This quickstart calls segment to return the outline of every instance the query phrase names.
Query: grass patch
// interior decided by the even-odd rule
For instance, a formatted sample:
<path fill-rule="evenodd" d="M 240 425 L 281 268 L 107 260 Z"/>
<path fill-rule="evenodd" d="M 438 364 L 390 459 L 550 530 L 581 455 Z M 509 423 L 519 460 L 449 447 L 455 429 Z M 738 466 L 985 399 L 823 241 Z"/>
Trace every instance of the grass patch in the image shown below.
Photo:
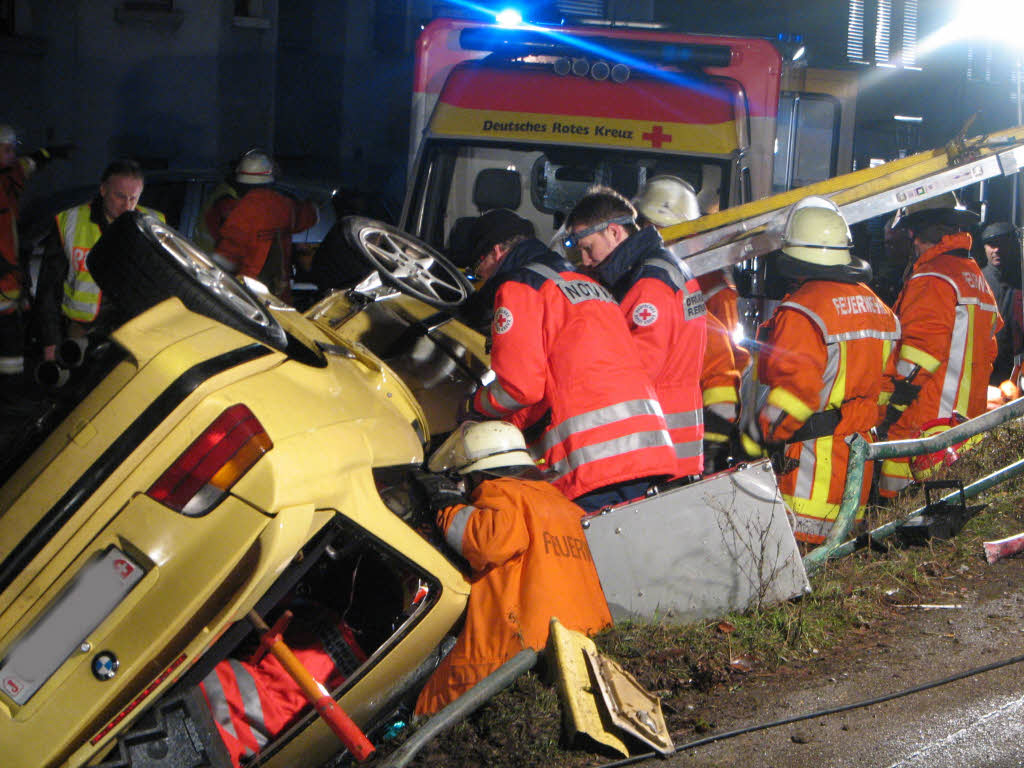
<path fill-rule="evenodd" d="M 903 614 L 894 606 L 930 602 L 954 602 L 964 580 L 985 571 L 982 543 L 1024 531 L 1024 477 L 1016 477 L 967 502 L 986 505 L 954 538 L 902 549 L 885 540 L 879 549 L 866 549 L 827 564 L 811 580 L 812 592 L 799 600 L 689 625 L 625 621 L 595 638 L 601 652 L 619 661 L 644 687 L 660 696 L 669 729 L 683 739 L 714 730 L 713 714 L 702 702 L 710 690 L 735 689 L 760 676 L 787 668 L 797 671 L 836 647 L 850 648 L 885 633 Z M 555 691 L 530 672 L 468 719 L 437 739 L 420 754 L 413 765 L 500 768 L 540 766 L 594 766 L 607 759 L 589 752 L 567 750 L 560 736 L 561 714 Z M 965 486 L 1024 456 L 1024 428 L 1016 424 L 995 429 L 936 479 L 959 479 Z M 889 507 L 868 511 L 869 527 L 907 516 L 925 504 L 923 492 L 908 493 Z M 933 494 L 934 501 L 950 491 Z"/>

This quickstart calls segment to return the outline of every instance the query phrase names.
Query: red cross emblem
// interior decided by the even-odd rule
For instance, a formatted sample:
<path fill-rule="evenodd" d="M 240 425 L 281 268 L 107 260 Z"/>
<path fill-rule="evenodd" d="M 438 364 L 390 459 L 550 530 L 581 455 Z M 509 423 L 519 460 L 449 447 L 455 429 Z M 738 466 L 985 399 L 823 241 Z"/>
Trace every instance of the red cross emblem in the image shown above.
<path fill-rule="evenodd" d="M 642 139 L 650 142 L 654 148 L 661 148 L 662 144 L 672 141 L 672 135 L 664 133 L 662 125 L 655 125 L 650 132 L 646 132 L 642 134 Z"/>
<path fill-rule="evenodd" d="M 636 306 L 632 314 L 632 318 L 635 325 L 643 327 L 653 324 L 657 319 L 658 315 L 658 311 L 656 306 L 648 302 L 644 302 Z"/>
<path fill-rule="evenodd" d="M 493 330 L 495 334 L 503 334 L 509 331 L 513 324 L 513 316 L 511 311 L 503 306 L 496 311 L 493 322 Z"/>

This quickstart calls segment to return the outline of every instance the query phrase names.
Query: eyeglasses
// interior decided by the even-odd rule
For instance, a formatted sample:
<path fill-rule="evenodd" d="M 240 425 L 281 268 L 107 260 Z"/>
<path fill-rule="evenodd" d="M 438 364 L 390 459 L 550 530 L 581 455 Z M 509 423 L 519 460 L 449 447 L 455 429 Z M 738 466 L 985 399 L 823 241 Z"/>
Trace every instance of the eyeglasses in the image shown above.
<path fill-rule="evenodd" d="M 624 226 L 631 224 L 635 224 L 634 217 L 627 215 L 615 217 L 567 235 L 563 245 L 567 248 L 574 248 L 578 246 L 581 240 L 589 236 L 603 231 L 613 224 Z"/>

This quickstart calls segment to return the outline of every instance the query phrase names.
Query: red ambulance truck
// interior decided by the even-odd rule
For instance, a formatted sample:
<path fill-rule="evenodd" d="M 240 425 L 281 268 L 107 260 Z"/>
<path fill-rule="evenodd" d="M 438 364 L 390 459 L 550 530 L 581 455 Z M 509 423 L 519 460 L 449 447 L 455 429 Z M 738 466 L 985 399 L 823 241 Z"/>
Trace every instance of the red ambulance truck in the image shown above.
<path fill-rule="evenodd" d="M 542 240 L 553 236 L 576 201 L 592 184 L 606 184 L 631 197 L 655 174 L 674 174 L 691 182 L 705 211 L 742 203 L 849 170 L 851 106 L 848 87 L 840 96 L 783 89 L 786 84 L 829 83 L 827 79 L 799 75 L 772 41 L 756 38 L 687 34 L 627 26 L 502 26 L 469 20 L 437 19 L 426 26 L 417 41 L 412 110 L 412 166 L 401 228 L 446 252 L 472 218 L 491 208 L 508 207 L 534 223 Z"/>

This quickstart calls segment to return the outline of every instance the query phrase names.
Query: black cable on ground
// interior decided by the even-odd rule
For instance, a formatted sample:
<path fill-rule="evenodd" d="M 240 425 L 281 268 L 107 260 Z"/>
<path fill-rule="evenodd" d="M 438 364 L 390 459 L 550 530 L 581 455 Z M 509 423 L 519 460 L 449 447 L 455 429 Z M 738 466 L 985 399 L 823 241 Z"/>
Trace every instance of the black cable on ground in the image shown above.
<path fill-rule="evenodd" d="M 854 703 L 821 710 L 726 732 L 683 744 L 675 748 L 672 754 L 677 754 L 701 746 L 746 734 L 779 726 L 874 705 L 951 683 L 969 677 L 1014 664 L 1024 662 L 1024 653 L 1014 657 L 972 669 L 938 680 L 892 693 Z M 613 762 L 602 764 L 596 768 L 618 768 L 631 765 L 655 757 L 664 757 L 660 752 L 649 752 Z"/>

